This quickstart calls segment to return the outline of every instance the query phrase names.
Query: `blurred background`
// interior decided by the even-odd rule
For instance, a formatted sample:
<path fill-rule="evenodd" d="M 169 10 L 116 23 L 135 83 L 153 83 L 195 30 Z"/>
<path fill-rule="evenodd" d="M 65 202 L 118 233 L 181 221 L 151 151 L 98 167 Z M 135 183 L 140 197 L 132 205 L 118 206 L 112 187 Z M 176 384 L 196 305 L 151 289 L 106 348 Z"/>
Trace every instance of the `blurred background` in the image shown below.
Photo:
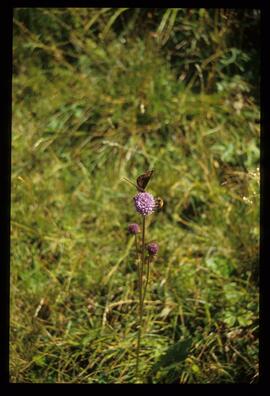
<path fill-rule="evenodd" d="M 132 198 L 137 190 L 120 179 L 126 177 L 135 182 L 138 175 L 149 169 L 155 169 L 148 191 L 164 199 L 164 210 L 148 217 L 147 237 L 160 243 L 160 253 L 152 266 L 146 299 L 141 368 L 147 383 L 255 383 L 258 379 L 258 280 L 259 204 L 259 153 L 260 111 L 259 106 L 260 12 L 254 9 L 80 8 L 15 8 L 14 13 L 13 54 L 13 121 L 12 144 L 11 283 L 10 366 L 11 382 L 122 383 L 134 383 L 138 292 L 133 239 L 127 233 L 128 223 L 141 221 L 134 210 Z"/>

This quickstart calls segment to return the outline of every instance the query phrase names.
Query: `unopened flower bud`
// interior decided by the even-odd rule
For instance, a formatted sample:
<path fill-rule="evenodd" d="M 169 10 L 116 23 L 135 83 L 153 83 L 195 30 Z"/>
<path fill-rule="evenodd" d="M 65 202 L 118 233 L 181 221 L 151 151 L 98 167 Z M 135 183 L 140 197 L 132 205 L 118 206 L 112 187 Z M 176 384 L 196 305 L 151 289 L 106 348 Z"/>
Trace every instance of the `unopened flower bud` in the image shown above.
<path fill-rule="evenodd" d="M 148 252 L 150 256 L 152 256 L 156 255 L 159 249 L 159 245 L 155 242 L 152 242 L 148 244 L 147 247 Z"/>
<path fill-rule="evenodd" d="M 130 224 L 129 223 L 128 230 L 130 234 L 135 234 L 133 235 L 140 233 L 140 228 L 138 224 L 134 223 Z"/>

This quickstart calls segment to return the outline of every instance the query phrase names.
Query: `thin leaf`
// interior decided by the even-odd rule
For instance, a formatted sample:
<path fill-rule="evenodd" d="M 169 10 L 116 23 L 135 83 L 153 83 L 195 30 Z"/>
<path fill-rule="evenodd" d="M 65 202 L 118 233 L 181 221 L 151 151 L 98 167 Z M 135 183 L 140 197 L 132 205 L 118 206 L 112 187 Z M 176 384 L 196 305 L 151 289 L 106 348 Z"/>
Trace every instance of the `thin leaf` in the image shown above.
<path fill-rule="evenodd" d="M 125 11 L 129 9 L 130 8 L 121 8 L 116 12 L 115 12 L 109 20 L 109 21 L 105 27 L 102 33 L 102 38 L 104 39 L 109 31 L 111 27 L 115 21 L 119 16 L 120 15 Z"/>

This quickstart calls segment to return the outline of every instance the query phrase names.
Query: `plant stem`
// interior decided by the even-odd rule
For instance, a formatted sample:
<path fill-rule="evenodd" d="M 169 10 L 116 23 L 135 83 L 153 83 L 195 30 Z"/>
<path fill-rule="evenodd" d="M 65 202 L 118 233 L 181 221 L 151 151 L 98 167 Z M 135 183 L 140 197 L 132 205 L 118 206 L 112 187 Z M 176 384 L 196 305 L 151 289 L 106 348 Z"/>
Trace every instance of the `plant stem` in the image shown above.
<path fill-rule="evenodd" d="M 139 283 L 140 281 L 140 260 L 139 262 L 140 258 L 140 254 L 138 244 L 137 236 L 135 233 L 135 242 L 136 250 L 137 258 L 137 262 L 138 278 Z"/>
<path fill-rule="evenodd" d="M 142 249 L 141 262 L 141 266 L 139 272 L 139 319 L 138 336 L 137 341 L 136 362 L 136 377 L 138 380 L 139 366 L 139 357 L 141 341 L 142 315 L 143 317 L 143 291 L 142 287 L 143 277 L 143 273 L 145 257 L 145 216 L 142 216 Z"/>
<path fill-rule="evenodd" d="M 142 304 L 144 304 L 144 302 L 146 294 L 147 287 L 149 278 L 150 268 L 150 257 L 148 257 L 147 262 L 147 273 L 145 286 L 143 294 Z"/>

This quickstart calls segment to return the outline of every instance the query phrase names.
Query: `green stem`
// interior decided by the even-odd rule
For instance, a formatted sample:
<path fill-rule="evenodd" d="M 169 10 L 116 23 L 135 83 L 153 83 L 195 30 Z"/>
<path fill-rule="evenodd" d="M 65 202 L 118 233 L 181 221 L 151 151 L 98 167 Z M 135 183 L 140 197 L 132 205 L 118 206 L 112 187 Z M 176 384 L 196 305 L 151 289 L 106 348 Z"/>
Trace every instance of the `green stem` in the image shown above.
<path fill-rule="evenodd" d="M 141 267 L 139 271 L 138 269 L 139 277 L 139 321 L 138 336 L 137 341 L 136 362 L 136 377 L 138 380 L 139 366 L 139 357 L 141 342 L 141 330 L 142 326 L 143 308 L 143 291 L 142 287 L 143 277 L 143 273 L 145 257 L 145 216 L 142 216 L 142 248 L 141 263 Z"/>
<path fill-rule="evenodd" d="M 138 278 L 139 283 L 140 281 L 140 266 L 139 264 L 140 254 L 139 250 L 138 245 L 137 235 L 135 233 L 135 244 L 136 248 L 137 262 Z"/>
<path fill-rule="evenodd" d="M 150 267 L 150 257 L 148 257 L 147 262 L 147 273 L 145 286 L 143 294 L 143 297 L 142 304 L 144 304 L 144 302 L 146 294 L 147 287 L 149 279 Z"/>

